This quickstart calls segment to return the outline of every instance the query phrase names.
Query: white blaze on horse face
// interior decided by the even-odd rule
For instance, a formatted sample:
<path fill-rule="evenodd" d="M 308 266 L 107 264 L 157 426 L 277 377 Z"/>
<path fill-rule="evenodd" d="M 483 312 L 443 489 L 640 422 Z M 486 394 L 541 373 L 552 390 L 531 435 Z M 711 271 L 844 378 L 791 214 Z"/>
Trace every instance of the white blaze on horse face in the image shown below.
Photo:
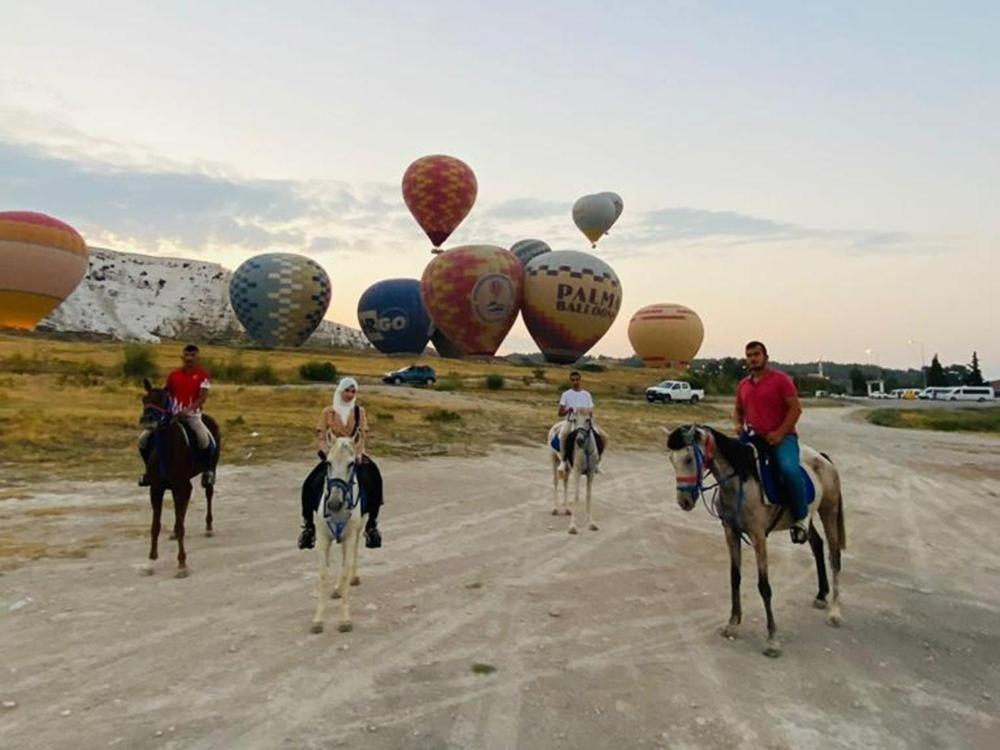
<path fill-rule="evenodd" d="M 688 447 L 681 450 L 669 451 L 669 457 L 675 472 L 676 494 L 678 505 L 684 510 L 689 511 L 694 508 L 697 498 L 693 491 L 681 488 L 681 484 L 693 484 L 690 480 L 693 476 L 696 484 L 699 480 L 697 463 L 695 460 L 693 448 Z"/>

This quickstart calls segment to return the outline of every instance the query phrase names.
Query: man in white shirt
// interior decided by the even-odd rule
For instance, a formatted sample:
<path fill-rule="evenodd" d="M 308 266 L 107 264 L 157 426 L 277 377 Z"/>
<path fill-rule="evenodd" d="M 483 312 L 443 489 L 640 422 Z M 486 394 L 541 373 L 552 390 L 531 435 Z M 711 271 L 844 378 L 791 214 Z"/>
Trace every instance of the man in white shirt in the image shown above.
<path fill-rule="evenodd" d="M 570 375 L 570 382 L 571 388 L 563 392 L 560 399 L 558 413 L 559 417 L 567 417 L 570 413 L 579 411 L 592 413 L 594 409 L 593 399 L 589 391 L 583 389 L 580 371 L 572 371 Z M 559 448 L 560 464 L 558 470 L 560 474 L 564 474 L 568 469 L 566 464 L 565 451 L 571 428 L 568 420 L 563 422 L 559 432 Z M 594 429 L 597 434 L 602 451 L 605 437 L 599 428 L 595 425 Z"/>

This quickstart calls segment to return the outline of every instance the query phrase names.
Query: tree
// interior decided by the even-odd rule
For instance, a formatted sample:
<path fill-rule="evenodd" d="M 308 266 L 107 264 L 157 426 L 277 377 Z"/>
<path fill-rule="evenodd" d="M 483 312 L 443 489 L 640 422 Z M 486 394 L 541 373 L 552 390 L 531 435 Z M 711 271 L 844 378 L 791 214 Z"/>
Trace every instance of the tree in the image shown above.
<path fill-rule="evenodd" d="M 971 386 L 980 386 L 984 384 L 984 382 L 979 365 L 977 352 L 973 351 L 972 360 L 969 367 L 969 372 L 966 377 L 963 384 Z"/>
<path fill-rule="evenodd" d="M 867 393 L 867 380 L 862 370 L 858 367 L 853 367 L 849 373 L 852 394 L 857 395 L 862 395 Z"/>
<path fill-rule="evenodd" d="M 969 376 L 969 370 L 967 365 L 955 363 L 944 368 L 945 381 L 945 385 L 951 387 L 963 385 Z"/>
<path fill-rule="evenodd" d="M 947 377 L 936 353 L 933 356 L 931 364 L 927 372 L 927 382 L 928 386 L 935 386 L 939 387 L 948 385 L 947 381 Z"/>

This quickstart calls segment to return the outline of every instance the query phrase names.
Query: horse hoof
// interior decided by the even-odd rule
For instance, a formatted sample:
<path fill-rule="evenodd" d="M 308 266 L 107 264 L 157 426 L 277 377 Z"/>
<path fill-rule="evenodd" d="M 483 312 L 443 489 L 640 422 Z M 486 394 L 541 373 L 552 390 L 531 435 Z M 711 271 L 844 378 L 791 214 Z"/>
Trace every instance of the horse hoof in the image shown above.
<path fill-rule="evenodd" d="M 140 567 L 139 571 L 140 575 L 147 576 L 152 576 L 154 573 L 154 567 L 150 564 Z"/>
<path fill-rule="evenodd" d="M 213 537 L 215 532 L 211 529 L 206 529 L 205 534 L 206 537 Z"/>
<path fill-rule="evenodd" d="M 832 612 L 828 614 L 826 620 L 827 624 L 832 627 L 839 627 L 842 622 L 842 618 L 840 614 Z"/>
<path fill-rule="evenodd" d="M 360 577 L 356 576 L 355 576 L 351 578 L 350 583 L 351 586 L 359 586 L 361 582 Z"/>
<path fill-rule="evenodd" d="M 595 523 L 591 522 L 588 527 L 590 531 L 598 531 L 599 529 L 598 525 Z"/>
<path fill-rule="evenodd" d="M 821 610 L 826 609 L 828 605 L 825 599 L 817 598 L 813 600 L 813 608 Z"/>
<path fill-rule="evenodd" d="M 175 533 L 171 532 L 169 536 L 169 540 L 171 541 L 175 541 L 177 539 L 177 535 Z"/>
<path fill-rule="evenodd" d="M 779 658 L 782 654 L 782 650 L 779 644 L 773 643 L 769 643 L 763 651 L 764 655 L 769 658 Z"/>
<path fill-rule="evenodd" d="M 181 568 L 176 572 L 174 577 L 180 579 L 187 578 L 190 574 L 189 569 L 185 568 Z"/>
<path fill-rule="evenodd" d="M 560 515 L 560 511 L 558 508 L 554 508 L 551 513 L 551 515 L 556 516 Z"/>
<path fill-rule="evenodd" d="M 578 529 L 574 526 L 570 526 L 568 530 L 568 534 L 574 535 L 578 534 Z"/>
<path fill-rule="evenodd" d="M 571 511 L 568 509 L 564 509 L 562 512 L 563 515 L 568 517 L 572 515 L 572 511 Z"/>
<path fill-rule="evenodd" d="M 739 634 L 738 627 L 739 626 L 727 625 L 720 629 L 720 635 L 728 640 L 733 640 L 737 638 Z"/>
<path fill-rule="evenodd" d="M 339 599 L 341 598 L 341 594 L 339 590 L 340 589 L 335 589 L 331 595 L 332 600 L 333 599 Z"/>
<path fill-rule="evenodd" d="M 350 622 L 342 622 L 338 624 L 338 631 L 342 633 L 351 632 L 353 629 L 353 624 Z"/>
<path fill-rule="evenodd" d="M 313 622 L 310 628 L 310 633 L 314 634 L 318 634 L 323 632 L 324 626 L 322 622 Z"/>

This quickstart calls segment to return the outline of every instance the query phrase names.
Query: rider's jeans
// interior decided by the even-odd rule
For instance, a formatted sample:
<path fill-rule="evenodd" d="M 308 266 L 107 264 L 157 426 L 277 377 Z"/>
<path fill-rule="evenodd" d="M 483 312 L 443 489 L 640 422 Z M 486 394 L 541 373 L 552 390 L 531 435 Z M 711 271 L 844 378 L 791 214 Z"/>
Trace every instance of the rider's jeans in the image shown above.
<path fill-rule="evenodd" d="M 780 470 L 791 507 L 792 512 L 796 520 L 804 519 L 808 514 L 808 503 L 805 483 L 800 470 L 800 453 L 797 435 L 789 434 L 776 446 L 772 446 L 772 454 Z"/>

